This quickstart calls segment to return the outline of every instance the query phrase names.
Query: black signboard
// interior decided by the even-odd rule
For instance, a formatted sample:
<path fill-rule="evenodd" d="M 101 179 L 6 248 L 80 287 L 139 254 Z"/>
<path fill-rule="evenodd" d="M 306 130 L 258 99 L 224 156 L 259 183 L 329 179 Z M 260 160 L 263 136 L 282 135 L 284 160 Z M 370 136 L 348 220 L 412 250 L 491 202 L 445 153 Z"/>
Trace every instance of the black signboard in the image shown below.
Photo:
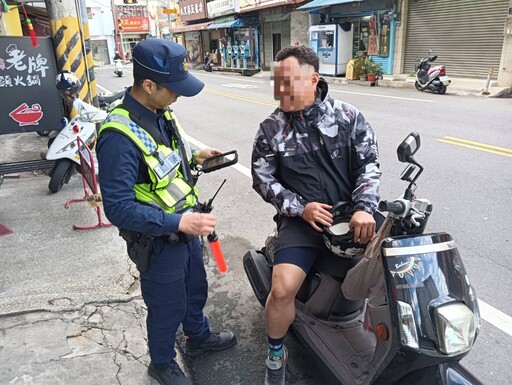
<path fill-rule="evenodd" d="M 30 37 L 0 36 L 0 134 L 16 133 L 49 130 L 61 128 L 60 120 L 64 115 L 61 99 L 55 85 L 57 72 L 52 42 L 50 37 L 38 37 L 39 45 L 36 49 L 32 46 Z"/>

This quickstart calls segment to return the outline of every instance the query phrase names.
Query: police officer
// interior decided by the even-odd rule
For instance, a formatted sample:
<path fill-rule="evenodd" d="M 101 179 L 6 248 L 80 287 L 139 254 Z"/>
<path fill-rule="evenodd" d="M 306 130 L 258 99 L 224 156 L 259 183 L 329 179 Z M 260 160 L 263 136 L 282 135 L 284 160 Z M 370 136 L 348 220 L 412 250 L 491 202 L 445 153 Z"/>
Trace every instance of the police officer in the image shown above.
<path fill-rule="evenodd" d="M 117 227 L 128 245 L 128 252 L 139 268 L 142 294 L 147 307 L 147 327 L 149 351 L 151 360 L 147 373 L 161 384 L 191 384 L 176 362 L 174 348 L 176 331 L 180 323 L 187 338 L 187 352 L 193 355 L 208 351 L 223 350 L 236 344 L 236 336 L 230 331 L 213 333 L 203 312 L 207 297 L 208 285 L 198 235 L 207 235 L 213 231 L 216 223 L 214 215 L 194 212 L 198 194 L 191 175 L 189 163 L 201 164 L 207 158 L 221 153 L 214 149 L 200 149 L 192 154 L 176 116 L 168 107 L 180 96 L 195 96 L 205 85 L 187 71 L 186 49 L 177 43 L 158 39 L 140 41 L 132 51 L 134 83 L 127 91 L 121 103 L 112 110 L 100 129 L 98 148 L 101 188 L 106 216 Z"/>

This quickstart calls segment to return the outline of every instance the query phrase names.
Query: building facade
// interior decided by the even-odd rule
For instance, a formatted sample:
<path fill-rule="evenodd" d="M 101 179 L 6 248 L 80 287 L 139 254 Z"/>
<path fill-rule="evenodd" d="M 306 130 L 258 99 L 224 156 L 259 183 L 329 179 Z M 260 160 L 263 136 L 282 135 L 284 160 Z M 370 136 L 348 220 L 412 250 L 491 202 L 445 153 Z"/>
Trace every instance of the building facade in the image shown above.
<path fill-rule="evenodd" d="M 110 0 L 86 0 L 87 17 L 89 26 L 92 53 L 95 64 L 100 66 L 102 65 L 111 63 L 116 49 L 114 17 Z"/>
<path fill-rule="evenodd" d="M 401 72 L 406 73 L 415 72 L 417 61 L 420 57 L 425 57 L 430 49 L 438 56 L 438 63 L 446 65 L 448 74 L 454 76 L 480 78 L 486 79 L 489 68 L 493 67 L 493 79 L 499 79 L 506 85 L 506 73 L 510 77 L 511 65 L 509 56 L 507 69 L 507 59 L 504 55 L 510 41 L 511 30 L 507 32 L 506 23 L 511 21 L 512 13 L 512 6 L 510 0 L 487 0 L 482 2 L 461 0 L 438 0 L 434 1 L 419 0 L 415 1 L 403 1 L 402 15 L 405 23 L 405 38 L 402 42 L 403 58 Z"/>
<path fill-rule="evenodd" d="M 512 81 L 512 0 L 488 0 L 484 2 L 457 0 L 264 0 L 255 3 L 251 0 L 183 0 L 179 2 L 180 8 L 177 26 L 171 29 L 175 36 L 179 36 L 189 51 L 189 60 L 197 64 L 201 63 L 206 53 L 211 54 L 214 64 L 229 67 L 241 65 L 240 52 L 245 49 L 245 57 L 248 67 L 269 69 L 276 54 L 282 48 L 291 44 L 317 44 L 321 49 L 318 54 L 321 60 L 333 37 L 327 33 L 313 36 L 309 27 L 324 25 L 340 25 L 344 31 L 350 30 L 351 41 L 343 43 L 352 56 L 364 53 L 380 64 L 384 74 L 410 74 L 415 72 L 417 60 L 427 55 L 430 48 L 438 57 L 438 63 L 446 65 L 450 76 L 481 78 L 485 79 L 491 66 L 493 70 L 492 78 L 499 80 L 499 85 L 508 86 Z"/>

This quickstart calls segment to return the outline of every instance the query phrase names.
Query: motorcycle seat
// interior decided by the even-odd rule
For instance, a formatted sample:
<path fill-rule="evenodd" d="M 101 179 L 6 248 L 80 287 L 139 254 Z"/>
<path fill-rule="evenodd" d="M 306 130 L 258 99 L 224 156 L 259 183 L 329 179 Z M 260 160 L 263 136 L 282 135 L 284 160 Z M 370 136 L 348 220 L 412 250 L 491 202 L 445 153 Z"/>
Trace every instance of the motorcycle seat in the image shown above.
<path fill-rule="evenodd" d="M 101 95 L 101 93 L 98 97 L 98 100 L 100 104 L 110 104 L 115 101 L 123 97 L 125 93 L 125 90 L 123 90 L 111 95 Z"/>

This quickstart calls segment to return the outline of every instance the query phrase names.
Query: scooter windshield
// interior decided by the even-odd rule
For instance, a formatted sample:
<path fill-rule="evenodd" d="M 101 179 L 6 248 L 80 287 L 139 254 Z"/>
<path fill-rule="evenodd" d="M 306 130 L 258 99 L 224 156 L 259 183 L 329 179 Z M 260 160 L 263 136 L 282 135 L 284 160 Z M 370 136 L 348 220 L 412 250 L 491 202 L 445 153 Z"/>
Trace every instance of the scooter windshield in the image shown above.
<path fill-rule="evenodd" d="M 470 292 L 471 288 L 468 277 L 454 241 L 451 236 L 445 233 L 416 236 L 393 237 L 386 240 L 383 244 L 384 265 L 388 284 L 388 294 L 393 301 L 401 301 L 410 305 L 415 317 L 417 328 L 418 336 L 432 341 L 436 341 L 436 333 L 432 319 L 432 313 L 435 307 L 448 302 L 462 302 L 474 312 L 473 300 Z"/>

